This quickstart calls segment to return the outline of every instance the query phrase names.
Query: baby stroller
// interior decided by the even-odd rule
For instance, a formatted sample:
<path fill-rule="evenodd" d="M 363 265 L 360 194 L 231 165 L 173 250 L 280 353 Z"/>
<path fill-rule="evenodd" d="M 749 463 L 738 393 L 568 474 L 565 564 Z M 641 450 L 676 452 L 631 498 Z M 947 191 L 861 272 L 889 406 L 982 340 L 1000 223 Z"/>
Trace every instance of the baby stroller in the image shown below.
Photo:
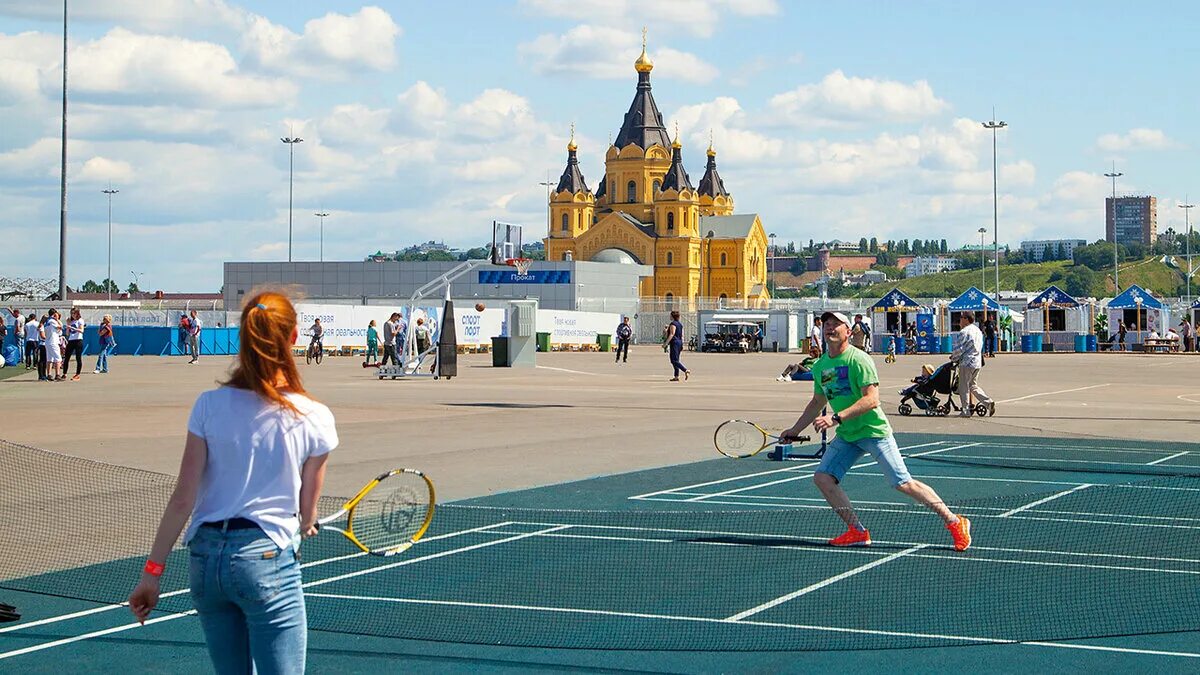
<path fill-rule="evenodd" d="M 914 384 L 900 391 L 902 397 L 897 411 L 904 416 L 912 415 L 914 407 L 924 411 L 927 416 L 946 416 L 952 411 L 961 410 L 953 398 L 958 388 L 958 367 L 956 362 L 948 361 L 929 373 L 923 372 L 921 376 L 915 378 Z M 982 403 L 977 403 L 970 412 L 981 417 L 988 415 L 988 407 Z M 946 395 L 945 403 L 940 399 L 939 394 Z"/>
<path fill-rule="evenodd" d="M 947 416 L 952 410 L 956 411 L 960 409 L 953 399 L 953 394 L 957 389 L 958 380 L 957 365 L 953 362 L 946 362 L 930 373 L 923 371 L 922 375 L 917 377 L 912 385 L 899 392 L 902 397 L 897 411 L 904 416 L 912 415 L 914 409 L 923 410 L 927 416 Z M 940 398 L 939 394 L 947 396 L 945 402 Z"/>

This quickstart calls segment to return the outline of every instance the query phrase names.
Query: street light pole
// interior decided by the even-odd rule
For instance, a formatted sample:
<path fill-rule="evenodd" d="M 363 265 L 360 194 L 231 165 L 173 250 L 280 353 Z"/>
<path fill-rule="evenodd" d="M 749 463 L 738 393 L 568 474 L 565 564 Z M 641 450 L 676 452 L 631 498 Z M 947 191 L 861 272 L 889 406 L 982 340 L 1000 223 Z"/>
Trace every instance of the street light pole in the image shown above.
<path fill-rule="evenodd" d="M 987 232 L 986 228 L 981 227 L 978 231 L 980 235 L 981 274 L 981 286 L 980 290 L 986 294 L 986 271 L 984 241 L 984 236 Z"/>
<path fill-rule="evenodd" d="M 995 120 L 995 114 L 993 109 L 992 120 L 982 123 L 983 127 L 992 131 L 993 139 L 993 184 L 994 240 L 995 273 L 996 289 L 996 301 L 1000 303 L 998 240 L 998 184 L 997 161 L 997 148 L 996 131 L 1007 126 L 1007 122 Z"/>
<path fill-rule="evenodd" d="M 319 242 L 319 261 L 323 263 L 323 224 L 324 218 L 330 215 L 328 212 L 316 212 L 314 215 L 320 219 Z"/>
<path fill-rule="evenodd" d="M 137 290 L 137 292 L 142 292 L 139 285 L 140 275 L 145 273 L 132 271 L 130 273 L 134 278 L 133 285 Z M 129 294 L 132 300 L 132 293 Z"/>
<path fill-rule="evenodd" d="M 547 180 L 537 184 L 546 187 L 547 217 L 548 236 L 553 236 L 553 226 L 551 212 L 551 188 L 557 184 L 550 180 L 551 172 L 547 170 Z"/>
<path fill-rule="evenodd" d="M 1190 249 L 1191 231 L 1189 214 L 1194 205 L 1189 203 L 1179 204 L 1180 208 L 1184 209 L 1187 235 L 1186 244 L 1186 258 L 1188 262 L 1188 266 L 1187 275 L 1185 280 L 1186 286 L 1186 306 L 1189 310 L 1192 303 L 1190 285 L 1191 287 L 1192 265 Z M 1185 194 L 1185 202 L 1188 200 Z"/>
<path fill-rule="evenodd" d="M 289 136 L 281 138 L 281 141 L 288 145 L 289 149 L 289 227 L 288 250 L 288 261 L 292 263 L 292 244 L 293 238 L 292 233 L 293 229 L 292 220 L 293 194 L 294 156 L 294 148 L 295 144 L 303 142 L 302 138 Z"/>
<path fill-rule="evenodd" d="M 773 299 L 773 294 L 771 290 L 771 281 L 774 273 L 773 266 L 773 260 L 776 255 L 775 243 L 776 233 L 769 233 L 770 247 L 770 252 L 768 256 L 767 275 L 767 287 L 768 293 Z"/>
<path fill-rule="evenodd" d="M 1111 210 L 1113 234 L 1112 235 L 1113 250 L 1114 276 L 1114 297 L 1120 293 L 1119 278 L 1118 251 L 1118 241 L 1116 215 L 1116 191 L 1115 187 L 1117 178 L 1123 176 L 1123 173 L 1115 171 L 1115 160 L 1113 163 L 1113 171 L 1103 175 L 1112 179 L 1112 193 Z"/>
<path fill-rule="evenodd" d="M 108 203 L 108 246 L 107 265 L 106 288 L 108 295 L 108 300 L 112 300 L 112 285 L 113 285 L 111 269 L 112 233 L 112 196 L 120 191 L 113 189 L 110 182 L 109 188 L 101 191 L 107 195 Z"/>
<path fill-rule="evenodd" d="M 68 29 L 68 0 L 63 0 L 63 54 L 62 77 L 63 81 L 62 92 L 61 145 L 61 153 L 60 216 L 60 251 L 58 289 L 59 300 L 65 301 L 67 290 L 66 276 L 67 222 L 67 51 Z"/>

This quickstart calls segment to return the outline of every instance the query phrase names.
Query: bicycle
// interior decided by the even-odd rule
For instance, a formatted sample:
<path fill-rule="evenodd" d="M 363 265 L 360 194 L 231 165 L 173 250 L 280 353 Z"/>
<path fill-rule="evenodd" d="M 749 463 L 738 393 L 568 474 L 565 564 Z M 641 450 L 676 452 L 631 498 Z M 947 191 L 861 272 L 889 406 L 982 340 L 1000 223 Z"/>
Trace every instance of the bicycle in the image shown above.
<path fill-rule="evenodd" d="M 319 365 L 323 359 L 323 345 L 320 339 L 316 338 L 311 341 L 306 351 L 306 364 L 312 364 L 314 360 Z"/>

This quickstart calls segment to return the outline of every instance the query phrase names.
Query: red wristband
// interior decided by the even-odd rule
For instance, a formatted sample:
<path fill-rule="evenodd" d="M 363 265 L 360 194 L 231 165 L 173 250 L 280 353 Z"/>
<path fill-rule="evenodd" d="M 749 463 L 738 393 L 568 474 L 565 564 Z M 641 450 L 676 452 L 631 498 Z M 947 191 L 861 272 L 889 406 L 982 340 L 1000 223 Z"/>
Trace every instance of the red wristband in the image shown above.
<path fill-rule="evenodd" d="M 152 576 L 159 577 L 162 575 L 165 569 L 165 565 L 148 559 L 145 564 L 144 571 Z"/>

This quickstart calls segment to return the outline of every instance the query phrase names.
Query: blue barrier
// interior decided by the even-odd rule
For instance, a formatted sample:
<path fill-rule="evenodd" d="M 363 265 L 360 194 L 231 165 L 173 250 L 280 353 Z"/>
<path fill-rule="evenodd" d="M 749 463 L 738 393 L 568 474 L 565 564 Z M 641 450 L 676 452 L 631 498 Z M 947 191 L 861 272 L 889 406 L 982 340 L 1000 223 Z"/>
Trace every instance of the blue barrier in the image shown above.
<path fill-rule="evenodd" d="M 177 341 L 177 329 L 173 327 L 139 326 L 113 326 L 117 347 L 112 355 L 143 355 L 174 356 L 187 355 L 186 345 L 182 350 Z M 208 328 L 201 330 L 201 355 L 230 355 L 237 354 L 239 345 L 238 328 Z M 84 335 L 84 353 L 88 355 L 99 354 L 98 326 L 87 326 Z"/>
<path fill-rule="evenodd" d="M 1086 336 L 1086 351 L 1091 352 L 1096 352 L 1098 349 L 1098 340 L 1096 335 L 1091 334 Z"/>
<path fill-rule="evenodd" d="M 1087 352 L 1087 335 L 1074 335 L 1074 351 L 1078 353 Z"/>

